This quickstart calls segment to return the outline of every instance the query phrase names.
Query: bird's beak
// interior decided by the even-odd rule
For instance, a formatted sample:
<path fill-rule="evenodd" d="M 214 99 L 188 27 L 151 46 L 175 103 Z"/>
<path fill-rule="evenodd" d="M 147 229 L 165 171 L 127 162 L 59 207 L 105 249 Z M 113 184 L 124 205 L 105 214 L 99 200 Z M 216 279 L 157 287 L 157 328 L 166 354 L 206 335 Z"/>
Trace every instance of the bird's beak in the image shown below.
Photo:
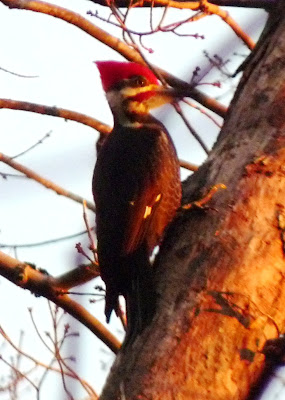
<path fill-rule="evenodd" d="M 162 105 L 171 103 L 177 100 L 181 100 L 184 96 L 176 90 L 172 88 L 169 88 L 161 86 L 156 86 L 155 94 L 149 100 L 148 106 L 152 109 L 158 107 L 162 106 Z"/>
<path fill-rule="evenodd" d="M 184 97 L 179 92 L 172 88 L 168 88 L 158 85 L 153 84 L 142 88 L 138 91 L 133 95 L 127 97 L 133 101 L 142 104 L 149 110 L 159 107 L 165 104 L 171 103 L 176 100 Z"/>

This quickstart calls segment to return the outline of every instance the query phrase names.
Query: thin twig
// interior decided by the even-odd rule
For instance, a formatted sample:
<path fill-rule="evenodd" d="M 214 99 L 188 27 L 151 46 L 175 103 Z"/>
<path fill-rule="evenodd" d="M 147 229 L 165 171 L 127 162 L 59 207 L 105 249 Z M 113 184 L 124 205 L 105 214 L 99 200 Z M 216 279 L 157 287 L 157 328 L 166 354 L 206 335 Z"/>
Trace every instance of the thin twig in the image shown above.
<path fill-rule="evenodd" d="M 18 171 L 23 173 L 29 178 L 36 181 L 47 188 L 52 190 L 59 195 L 61 195 L 82 204 L 84 199 L 82 197 L 67 190 L 47 179 L 41 176 L 32 170 L 15 161 L 6 155 L 0 152 L 0 162 L 3 162 Z M 86 201 L 86 205 L 90 210 L 95 211 L 95 207 L 93 203 Z"/>
<path fill-rule="evenodd" d="M 90 296 L 99 297 L 103 299 L 105 296 L 105 295 L 97 293 L 87 292 L 82 292 L 72 291 L 68 290 L 70 291 L 62 291 L 61 294 L 77 295 L 80 296 Z"/>
<path fill-rule="evenodd" d="M 0 70 L 9 74 L 22 78 L 36 78 L 40 77 L 36 75 L 26 75 L 14 72 L 10 70 L 8 70 L 2 67 L 0 67 Z"/>
<path fill-rule="evenodd" d="M 198 106 L 198 105 L 186 99 L 183 99 L 183 101 L 184 103 L 189 105 L 190 107 L 194 108 L 211 120 L 217 127 L 221 128 L 222 126 L 212 115 L 203 108 Z"/>
<path fill-rule="evenodd" d="M 98 261 L 96 247 L 94 242 L 94 238 L 92 234 L 92 229 L 89 224 L 87 215 L 86 210 L 86 202 L 84 199 L 83 204 L 83 217 L 86 228 L 88 234 L 89 242 L 90 243 L 89 247 L 93 254 L 94 258 L 94 262 L 98 265 Z"/>
<path fill-rule="evenodd" d="M 209 150 L 205 143 L 204 142 L 200 137 L 196 131 L 189 122 L 186 118 L 179 104 L 175 102 L 174 101 L 173 105 L 176 111 L 181 117 L 190 132 L 193 136 L 199 143 L 207 155 L 208 153 L 209 155 Z"/>
<path fill-rule="evenodd" d="M 47 371 L 52 371 L 57 373 L 61 373 L 61 371 L 57 368 L 52 366 L 53 361 L 48 365 L 44 363 L 43 363 L 32 356 L 25 352 L 19 347 L 15 345 L 7 334 L 1 326 L 0 327 L 0 333 L 4 339 L 8 342 L 15 351 L 19 354 L 33 362 L 35 365 L 43 368 Z M 89 391 L 93 393 L 94 398 L 98 397 L 95 392 L 94 390 L 88 382 L 80 378 L 80 380 L 84 382 L 84 385 L 88 387 Z M 74 375 L 68 371 L 64 371 L 65 375 L 74 379 L 78 379 Z M 25 376 L 28 374 L 22 374 Z"/>
<path fill-rule="evenodd" d="M 87 233 L 87 231 L 85 230 L 74 234 L 68 235 L 56 238 L 38 242 L 30 243 L 25 243 L 19 244 L 13 243 L 15 244 L 10 244 L 0 243 L 0 248 L 25 248 L 42 246 L 51 244 L 71 239 L 76 238 L 83 235 Z M 90 229 L 94 230 L 94 227 L 90 228 Z"/>
<path fill-rule="evenodd" d="M 11 159 L 14 159 L 19 157 L 25 154 L 31 150 L 37 147 L 38 145 L 43 143 L 43 141 L 49 137 L 52 131 L 47 132 L 44 136 L 31 146 L 26 149 L 23 151 L 11 157 Z"/>
<path fill-rule="evenodd" d="M 176 29 L 189 22 L 194 18 L 192 17 L 185 20 L 173 23 L 163 27 L 160 22 L 157 27 L 145 32 L 141 32 L 131 29 L 126 26 L 126 20 L 127 12 L 124 19 L 125 20 L 118 23 L 114 22 L 109 19 L 100 16 L 97 9 L 95 13 L 90 10 L 87 13 L 87 14 L 96 18 L 111 25 L 118 27 L 122 29 L 124 38 L 126 33 L 131 33 L 131 34 L 139 36 L 140 40 L 141 40 L 143 36 L 149 36 L 159 32 L 168 33 L 172 33 L 178 36 L 199 38 L 204 39 L 204 36 L 196 33 L 194 34 L 180 34 L 176 32 Z M 130 43 L 126 40 L 125 40 L 128 44 Z"/>
<path fill-rule="evenodd" d="M 59 341 L 58 336 L 58 323 L 57 318 L 56 318 L 58 310 L 56 306 L 54 313 L 51 307 L 51 303 L 49 302 L 48 301 L 48 305 L 52 319 L 53 333 L 54 338 L 52 338 L 50 334 L 49 337 L 52 342 L 54 349 L 53 348 L 53 353 L 58 364 L 61 372 L 61 376 L 63 387 L 65 392 L 68 396 L 70 400 L 74 400 L 73 396 L 72 395 L 68 389 L 66 385 L 66 382 L 63 367 L 62 359 L 60 353 Z"/>
<path fill-rule="evenodd" d="M 6 180 L 8 177 L 15 178 L 21 178 L 28 179 L 27 176 L 24 175 L 14 174 L 2 172 L 0 172 L 0 176 L 2 176 L 2 178 Z"/>
<path fill-rule="evenodd" d="M 81 244 L 82 243 L 76 243 L 75 247 L 78 253 L 81 254 L 90 261 L 90 263 L 97 267 L 99 266 L 97 261 L 96 260 L 92 260 L 89 256 L 84 250 Z"/>
<path fill-rule="evenodd" d="M 49 308 L 53 323 L 53 339 L 50 335 L 50 339 L 51 339 L 54 346 L 54 353 L 57 360 L 60 366 L 60 370 L 62 371 L 62 378 L 64 389 L 69 396 L 71 400 L 73 397 L 69 391 L 66 386 L 65 377 L 66 376 L 65 371 L 69 371 L 69 372 L 73 377 L 75 379 L 79 382 L 87 393 L 94 398 L 94 394 L 97 397 L 93 389 L 90 390 L 90 385 L 86 385 L 84 380 L 82 380 L 79 376 L 66 362 L 62 357 L 60 352 L 65 341 L 68 337 L 68 331 L 70 327 L 69 325 L 65 325 L 64 332 L 61 340 L 58 336 L 58 330 L 60 321 L 64 315 L 64 312 L 59 315 L 58 310 L 59 312 L 57 305 L 54 310 L 53 310 L 49 301 Z"/>
<path fill-rule="evenodd" d="M 29 378 L 14 367 L 11 363 L 4 359 L 2 355 L 0 355 L 0 360 L 5 364 L 11 368 L 16 374 L 21 375 L 22 378 L 26 380 L 33 386 L 37 393 L 37 399 L 39 400 L 39 392 L 38 388 Z"/>
<path fill-rule="evenodd" d="M 32 310 L 33 309 L 29 308 L 28 309 L 30 316 L 32 324 L 37 335 L 40 340 L 47 350 L 52 354 L 53 354 L 53 349 L 49 347 L 49 346 L 46 342 L 42 336 L 34 319 Z"/>
<path fill-rule="evenodd" d="M 181 208 L 184 210 L 189 210 L 194 207 L 203 208 L 205 204 L 207 204 L 212 198 L 217 191 L 221 189 L 225 189 L 227 188 L 225 184 L 217 184 L 210 188 L 210 189 L 206 195 L 200 199 L 196 201 L 184 205 L 183 204 Z"/>

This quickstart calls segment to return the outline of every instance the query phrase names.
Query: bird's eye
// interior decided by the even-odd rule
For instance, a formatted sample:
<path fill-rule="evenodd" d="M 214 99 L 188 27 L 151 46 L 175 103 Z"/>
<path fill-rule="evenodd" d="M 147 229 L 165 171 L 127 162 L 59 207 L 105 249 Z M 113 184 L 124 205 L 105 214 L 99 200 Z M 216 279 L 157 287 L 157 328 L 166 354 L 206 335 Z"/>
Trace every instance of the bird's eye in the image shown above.
<path fill-rule="evenodd" d="M 135 87 L 142 87 L 147 85 L 147 80 L 144 76 L 136 75 L 138 76 L 133 76 L 131 79 L 132 85 Z"/>

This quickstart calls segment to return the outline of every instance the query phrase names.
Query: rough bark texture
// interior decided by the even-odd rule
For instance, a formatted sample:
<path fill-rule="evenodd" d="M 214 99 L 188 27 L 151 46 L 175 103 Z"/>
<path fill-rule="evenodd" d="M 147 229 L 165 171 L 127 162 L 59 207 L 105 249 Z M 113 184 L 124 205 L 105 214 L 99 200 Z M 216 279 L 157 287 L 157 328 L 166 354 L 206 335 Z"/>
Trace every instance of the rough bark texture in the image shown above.
<path fill-rule="evenodd" d="M 284 238 L 285 188 L 285 13 L 281 2 L 278 16 L 272 28 L 247 67 L 218 140 L 206 163 L 185 184 L 185 202 L 199 198 L 215 183 L 224 183 L 228 189 L 219 191 L 210 202 L 205 210 L 196 209 L 186 212 L 179 216 L 169 231 L 156 264 L 157 285 L 160 296 L 156 318 L 151 325 L 136 341 L 131 348 L 126 348 L 118 355 L 100 400 L 127 399 L 161 400 L 244 399 L 254 392 L 254 387 L 266 365 L 265 357 L 261 352 L 266 340 L 276 338 L 285 329 L 285 277 Z"/>

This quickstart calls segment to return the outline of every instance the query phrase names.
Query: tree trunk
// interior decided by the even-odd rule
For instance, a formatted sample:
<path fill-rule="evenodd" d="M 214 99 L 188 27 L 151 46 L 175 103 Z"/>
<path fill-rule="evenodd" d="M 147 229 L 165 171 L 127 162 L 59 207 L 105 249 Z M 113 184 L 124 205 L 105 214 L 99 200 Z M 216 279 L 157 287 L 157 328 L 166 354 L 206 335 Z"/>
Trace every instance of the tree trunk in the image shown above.
<path fill-rule="evenodd" d="M 253 395 L 255 387 L 266 366 L 266 359 L 262 351 L 265 342 L 284 332 L 285 316 L 284 308 L 285 300 L 285 143 L 285 10 L 281 3 L 267 28 L 267 33 L 249 61 L 219 137 L 207 161 L 184 185 L 184 203 L 201 198 L 213 184 L 224 183 L 228 189 L 218 191 L 204 209 L 194 208 L 181 214 L 171 226 L 155 264 L 155 272 L 159 297 L 156 318 L 131 347 L 124 348 L 117 357 L 100 400 L 131 399 L 159 400 L 208 399 L 245 399 Z"/>

